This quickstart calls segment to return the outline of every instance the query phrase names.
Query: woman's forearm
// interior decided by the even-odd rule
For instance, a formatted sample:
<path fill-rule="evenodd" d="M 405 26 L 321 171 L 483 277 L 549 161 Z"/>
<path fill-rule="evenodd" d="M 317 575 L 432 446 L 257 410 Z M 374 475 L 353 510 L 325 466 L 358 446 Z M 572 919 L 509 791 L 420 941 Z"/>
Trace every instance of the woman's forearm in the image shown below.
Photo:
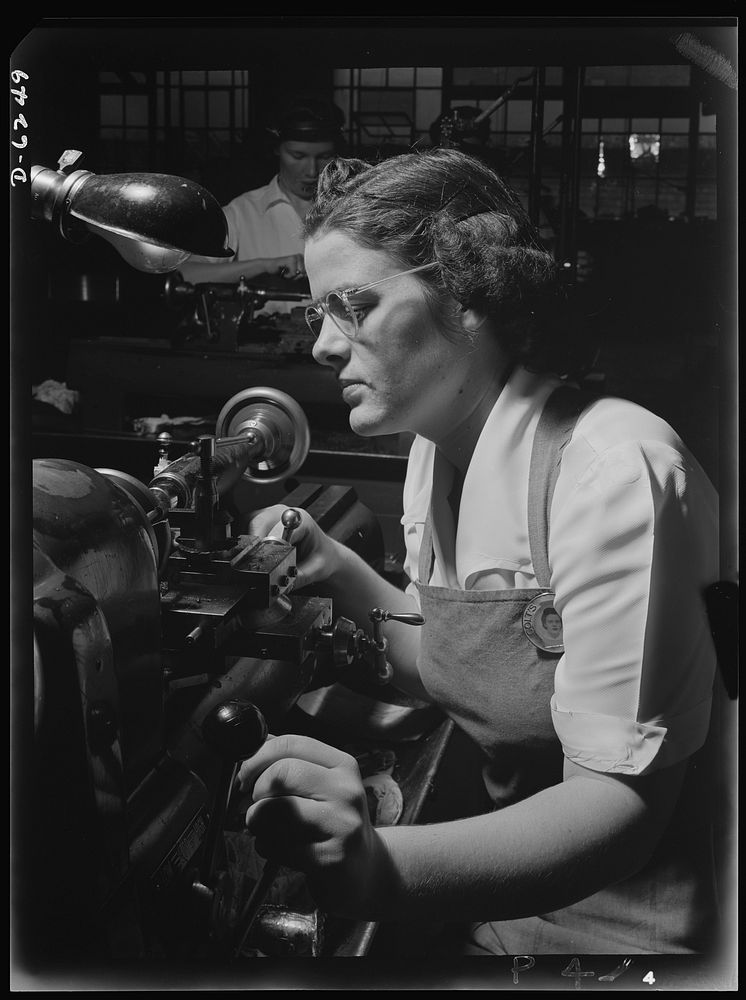
<path fill-rule="evenodd" d="M 646 862 L 669 816 L 678 786 L 677 777 L 661 772 L 645 785 L 630 785 L 610 778 L 578 776 L 549 788 L 517 804 L 486 815 L 432 825 L 386 828 L 375 831 L 383 848 L 370 898 L 355 915 L 362 919 L 403 920 L 419 918 L 454 921 L 512 919 L 560 909 L 634 873 Z"/>
<path fill-rule="evenodd" d="M 209 263 L 185 262 L 179 269 L 183 279 L 191 284 L 210 283 L 238 283 L 242 277 L 249 279 L 267 272 L 268 264 L 267 259 L 257 258 L 250 260 L 237 260 L 220 263 Z"/>

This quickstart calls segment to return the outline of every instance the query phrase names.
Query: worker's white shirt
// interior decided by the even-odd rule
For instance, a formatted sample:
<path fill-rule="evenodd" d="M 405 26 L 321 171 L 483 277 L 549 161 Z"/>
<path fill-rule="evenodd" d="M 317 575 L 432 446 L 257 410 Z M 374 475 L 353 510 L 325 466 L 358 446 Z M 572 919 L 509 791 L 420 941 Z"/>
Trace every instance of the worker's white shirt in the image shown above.
<path fill-rule="evenodd" d="M 274 258 L 304 253 L 304 243 L 301 233 L 302 221 L 295 208 L 280 187 L 277 175 L 267 185 L 241 194 L 223 207 L 228 227 L 229 245 L 235 252 L 233 260 L 244 260 L 260 258 Z M 270 301 L 261 312 L 287 312 L 298 306 L 299 302 L 278 302 Z"/>
<path fill-rule="evenodd" d="M 701 745 L 708 725 L 715 658 L 702 596 L 704 588 L 718 579 L 717 496 L 707 477 L 667 423 L 634 403 L 618 399 L 597 400 L 580 418 L 565 450 L 551 508 L 548 552 L 554 603 L 562 618 L 565 653 L 557 663 L 552 709 L 554 725 L 567 756 L 588 768 L 631 773 L 670 764 L 689 755 Z M 518 370 L 512 375 L 485 423 L 464 481 L 457 531 L 447 500 L 454 470 L 432 443 L 418 436 L 412 444 L 404 490 L 405 569 L 412 581 L 417 578 L 419 548 L 432 490 L 434 567 L 430 585 L 461 589 L 498 590 L 536 587 L 528 541 L 528 477 L 534 435 L 543 405 L 560 380 Z M 407 592 L 418 596 L 413 582 Z"/>
<path fill-rule="evenodd" d="M 301 234 L 302 220 L 287 197 L 279 186 L 277 175 L 267 185 L 241 194 L 228 203 L 223 209 L 228 224 L 229 246 L 236 251 L 234 259 L 239 260 L 259 258 L 270 258 L 303 253 L 304 246 Z"/>

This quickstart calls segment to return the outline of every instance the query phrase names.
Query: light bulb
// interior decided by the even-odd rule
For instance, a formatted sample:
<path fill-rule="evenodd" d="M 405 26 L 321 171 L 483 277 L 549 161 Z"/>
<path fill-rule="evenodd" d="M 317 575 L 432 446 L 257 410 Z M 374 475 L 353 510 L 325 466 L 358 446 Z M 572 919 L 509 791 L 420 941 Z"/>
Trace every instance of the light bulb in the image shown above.
<path fill-rule="evenodd" d="M 191 256 L 188 251 L 164 247 L 127 237 L 87 222 L 86 228 L 112 245 L 127 263 L 139 271 L 154 274 L 167 273 L 175 270 Z"/>

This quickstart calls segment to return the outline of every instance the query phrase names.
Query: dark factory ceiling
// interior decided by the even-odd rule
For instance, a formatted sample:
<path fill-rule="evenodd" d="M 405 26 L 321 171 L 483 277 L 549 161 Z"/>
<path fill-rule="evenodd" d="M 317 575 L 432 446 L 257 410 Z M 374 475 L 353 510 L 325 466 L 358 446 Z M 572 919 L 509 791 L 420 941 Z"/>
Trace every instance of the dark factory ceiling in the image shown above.
<path fill-rule="evenodd" d="M 18 45 L 39 50 L 43 56 L 73 68 L 77 62 L 91 69 L 119 62 L 133 69 L 164 68 L 235 68 L 265 64 L 322 65 L 338 68 L 389 65 L 606 65 L 667 64 L 685 62 L 671 41 L 679 32 L 689 31 L 736 63 L 737 17 L 522 17 L 350 17 L 318 16 L 274 18 L 44 18 L 30 24 L 26 32 L 16 26 Z"/>

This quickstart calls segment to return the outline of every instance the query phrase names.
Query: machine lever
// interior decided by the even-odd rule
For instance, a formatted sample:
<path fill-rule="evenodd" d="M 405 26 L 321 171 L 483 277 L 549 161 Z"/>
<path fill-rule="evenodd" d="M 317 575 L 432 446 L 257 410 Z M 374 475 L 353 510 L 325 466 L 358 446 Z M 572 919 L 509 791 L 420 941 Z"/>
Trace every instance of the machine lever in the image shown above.
<path fill-rule="evenodd" d="M 389 683 L 393 675 L 393 670 L 387 658 L 388 641 L 383 635 L 381 629 L 381 623 L 385 621 L 397 621 L 408 625 L 419 626 L 423 625 L 425 621 L 424 617 L 418 613 L 395 613 L 379 608 L 373 608 L 368 615 L 373 627 L 373 641 L 372 641 L 377 681 L 381 684 Z"/>
<path fill-rule="evenodd" d="M 241 954 L 246 941 L 253 926 L 261 905 L 271 885 L 278 873 L 280 865 L 276 862 L 266 861 L 262 873 L 255 885 L 249 897 L 237 922 L 236 939 L 237 943 L 233 951 L 233 957 L 238 958 Z"/>
<path fill-rule="evenodd" d="M 222 834 L 231 793 L 239 764 L 254 755 L 264 743 L 268 734 L 267 723 L 259 709 L 251 702 L 232 700 L 216 706 L 205 718 L 202 724 L 202 733 L 206 743 L 220 755 L 223 766 L 216 793 L 214 806 L 205 840 L 205 846 L 200 875 L 198 882 L 210 892 L 212 888 L 212 879 L 216 856 L 216 848 Z"/>
<path fill-rule="evenodd" d="M 301 523 L 301 516 L 300 512 L 293 508 L 289 508 L 282 513 L 281 521 L 283 525 L 283 530 L 282 541 L 290 543 L 293 533 Z"/>
<path fill-rule="evenodd" d="M 415 626 L 419 626 L 423 625 L 425 621 L 424 616 L 418 613 L 394 613 L 376 608 L 370 614 L 370 618 L 372 622 L 385 621 L 394 621 Z"/>

